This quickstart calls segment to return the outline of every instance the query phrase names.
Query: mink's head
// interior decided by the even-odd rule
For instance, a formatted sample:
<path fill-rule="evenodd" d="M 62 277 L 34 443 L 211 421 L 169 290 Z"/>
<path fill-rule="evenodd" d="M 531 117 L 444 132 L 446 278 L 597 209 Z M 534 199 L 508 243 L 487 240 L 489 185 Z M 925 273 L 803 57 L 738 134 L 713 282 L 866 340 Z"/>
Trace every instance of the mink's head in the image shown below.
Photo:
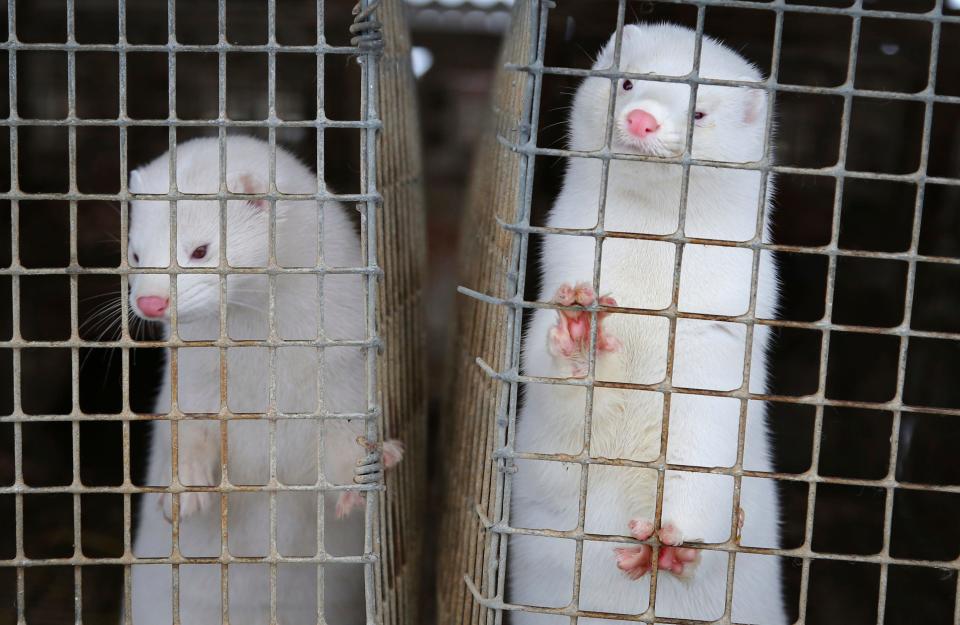
<path fill-rule="evenodd" d="M 177 265 L 171 262 L 171 201 L 131 200 L 128 240 L 128 262 L 132 268 L 154 268 L 173 269 L 167 273 L 131 273 L 129 281 L 130 309 L 144 320 L 168 322 L 170 315 L 171 279 L 176 280 L 178 320 L 184 324 L 200 318 L 219 317 L 221 286 L 217 270 L 221 256 L 221 205 L 217 199 L 182 199 L 175 202 L 176 228 L 172 249 Z M 227 264 L 231 267 L 267 267 L 270 202 L 263 199 L 231 199 L 226 201 Z M 269 148 L 266 143 L 246 137 L 235 137 L 227 141 L 226 189 L 232 193 L 263 194 L 267 192 Z M 188 194 L 216 194 L 219 189 L 219 145 L 215 139 L 198 139 L 177 146 L 177 191 Z M 165 154 L 154 161 L 132 172 L 129 187 L 134 194 L 166 194 L 169 190 L 169 154 Z M 259 301 L 258 294 L 268 288 L 265 276 L 246 273 L 227 275 L 228 304 L 250 307 Z M 210 268 L 210 273 L 179 271 L 176 266 L 184 268 Z"/>
<path fill-rule="evenodd" d="M 685 83 L 616 78 L 610 148 L 616 153 L 641 154 L 665 157 L 678 156 L 684 151 L 688 125 L 692 119 L 694 126 L 691 154 L 694 158 L 724 162 L 745 163 L 762 159 L 766 121 L 766 96 L 763 90 L 746 87 L 699 85 L 695 109 L 690 111 L 690 86 Z M 593 69 L 665 76 L 684 76 L 692 72 L 696 36 L 693 30 L 673 24 L 637 24 L 623 28 L 619 66 L 615 68 L 615 35 L 600 52 Z M 592 76 L 585 79 L 576 93 L 570 124 L 571 148 L 577 150 L 598 150 L 604 146 L 612 79 Z M 738 54 L 712 38 L 703 36 L 699 74 L 703 78 L 755 82 L 763 80 L 757 68 Z"/>

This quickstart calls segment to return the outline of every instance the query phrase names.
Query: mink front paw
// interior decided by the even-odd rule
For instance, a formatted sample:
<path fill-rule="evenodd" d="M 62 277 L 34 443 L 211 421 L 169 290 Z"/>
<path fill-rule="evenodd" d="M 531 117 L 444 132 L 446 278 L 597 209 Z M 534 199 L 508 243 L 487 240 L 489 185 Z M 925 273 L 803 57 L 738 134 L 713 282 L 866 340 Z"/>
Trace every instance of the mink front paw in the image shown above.
<path fill-rule="evenodd" d="M 631 535 L 638 540 L 646 540 L 655 534 L 661 544 L 658 559 L 658 570 L 668 572 L 684 579 L 692 576 L 700 559 L 700 550 L 681 547 L 684 541 L 683 535 L 679 528 L 672 522 L 664 524 L 660 529 L 655 531 L 655 526 L 649 521 L 638 519 L 630 520 L 629 527 Z M 633 580 L 638 579 L 650 571 L 652 567 L 653 548 L 647 544 L 634 547 L 620 548 L 615 549 L 617 567 Z"/>
<path fill-rule="evenodd" d="M 178 475 L 180 483 L 186 486 L 216 486 L 219 481 L 216 475 L 216 468 L 212 463 L 204 462 L 181 463 Z M 218 498 L 217 493 L 208 491 L 192 491 L 179 493 L 179 516 L 181 520 L 203 512 L 214 507 Z M 158 503 L 162 509 L 164 518 L 171 523 L 173 519 L 172 508 L 173 494 L 166 493 L 161 495 Z"/>
<path fill-rule="evenodd" d="M 402 460 L 404 449 L 403 445 L 399 440 L 393 439 L 385 441 L 380 446 L 369 442 L 363 437 L 357 440 L 367 448 L 369 453 L 358 461 L 355 470 L 354 482 L 358 484 L 366 484 L 379 482 L 383 480 L 383 470 L 391 468 Z M 354 508 L 364 503 L 364 497 L 360 491 L 344 491 L 339 495 L 336 507 L 336 518 L 340 519 L 350 514 Z"/>
<path fill-rule="evenodd" d="M 548 338 L 548 349 L 554 357 L 570 361 L 574 377 L 582 377 L 586 375 L 589 356 L 591 319 L 591 313 L 579 310 L 557 310 L 558 321 L 550 330 Z M 565 306 L 579 306 L 588 307 L 597 303 L 602 306 L 617 306 L 617 302 L 611 296 L 603 296 L 598 299 L 592 287 L 586 283 L 580 283 L 575 286 L 564 284 L 557 291 L 551 302 Z M 619 340 L 606 331 L 602 322 L 610 314 L 602 312 L 597 314 L 597 330 L 596 347 L 598 356 L 607 353 L 617 351 L 620 346 Z"/>

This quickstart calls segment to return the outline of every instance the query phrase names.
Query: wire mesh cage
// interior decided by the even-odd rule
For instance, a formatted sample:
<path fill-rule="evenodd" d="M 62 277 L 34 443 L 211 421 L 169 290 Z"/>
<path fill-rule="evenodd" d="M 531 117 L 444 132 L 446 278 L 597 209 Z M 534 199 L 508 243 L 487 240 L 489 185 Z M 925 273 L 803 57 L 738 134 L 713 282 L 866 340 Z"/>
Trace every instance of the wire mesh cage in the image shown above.
<path fill-rule="evenodd" d="M 783 594 L 783 622 L 838 623 L 960 622 L 957 569 L 960 546 L 956 464 L 947 449 L 958 433 L 951 420 L 960 404 L 947 379 L 956 371 L 957 324 L 951 308 L 957 252 L 958 126 L 958 8 L 940 1 L 759 2 L 731 0 L 619 2 L 518 2 L 501 56 L 492 116 L 476 163 L 461 252 L 462 299 L 458 315 L 455 385 L 448 389 L 451 417 L 442 436 L 453 466 L 445 487 L 442 552 L 453 555 L 440 562 L 438 605 L 441 623 L 766 622 L 737 611 L 738 593 Z M 653 528 L 662 529 L 670 478 L 703 479 L 724 494 L 715 513 L 726 533 L 683 543 L 705 561 L 709 552 L 723 564 L 706 572 L 720 580 L 718 593 L 698 611 L 676 609 L 669 596 L 673 564 L 661 554 L 672 546 L 662 535 L 640 540 L 623 518 L 618 526 L 597 528 L 594 478 L 619 471 L 623 483 L 646 470 Z M 669 156 L 624 150 L 614 114 L 625 80 L 636 86 L 683 85 L 686 133 L 681 151 Z M 699 96 L 713 87 L 736 87 L 764 94 L 763 150 L 748 160 L 697 155 Z M 629 228 L 611 217 L 612 169 L 623 163 L 669 163 L 682 172 L 667 227 Z M 751 224 L 745 236 L 711 235 L 692 222 L 696 171 L 706 169 L 753 172 Z M 644 380 L 604 377 L 599 358 L 606 320 L 618 316 L 659 321 L 665 326 L 661 376 Z M 719 386 L 680 380 L 678 329 L 691 322 L 716 324 L 739 336 L 735 381 Z M 682 275 L 698 249 L 745 257 L 747 295 L 736 312 L 692 307 Z M 696 39 L 688 66 L 668 73 L 623 63 L 625 25 L 665 21 L 685 25 Z M 548 339 L 535 314 L 543 308 L 586 319 L 583 369 L 567 375 L 534 371 L 521 351 Z M 665 267 L 635 266 L 636 274 L 663 270 L 664 301 L 624 301 L 604 274 L 606 257 L 618 246 L 670 245 Z M 651 400 L 623 418 L 653 420 L 658 433 L 648 458 L 605 452 L 591 438 L 611 399 L 635 393 Z M 574 492 L 566 524 L 531 524 L 517 512 L 522 478 L 537 462 L 562 467 Z M 543 389 L 579 389 L 551 411 L 577 411 L 581 419 L 576 446 L 544 449 L 520 442 L 528 403 L 549 397 Z M 670 440 L 684 440 L 683 403 L 710 400 L 697 414 L 726 413 L 732 433 L 722 459 L 684 457 Z M 592 291 L 620 301 L 557 301 L 541 276 L 561 243 L 586 240 L 584 280 Z M 574 161 L 595 163 L 599 182 L 579 196 L 595 221 L 561 225 L 543 217 L 559 193 L 567 193 Z M 595 579 L 619 568 L 615 546 L 639 553 L 646 543 L 647 573 L 606 606 L 596 599 Z M 570 90 L 602 78 L 604 120 L 593 147 L 582 148 L 568 119 L 584 94 Z M 763 77 L 711 75 L 707 34 L 718 38 L 761 70 Z M 760 483 L 779 507 L 766 521 L 777 526 L 777 538 L 751 542 L 746 534 L 757 519 L 746 497 Z M 751 427 L 765 420 L 775 452 L 769 464 L 751 462 Z M 524 596 L 515 571 L 543 554 L 537 574 L 555 587 Z M 763 276 L 779 269 L 780 299 L 775 315 L 764 301 Z M 772 558 L 773 586 L 749 578 L 751 562 Z M 591 66 L 590 53 L 606 44 L 610 60 Z M 544 427 L 564 427 L 547 413 Z"/>
<path fill-rule="evenodd" d="M 424 259 L 420 152 L 408 39 L 400 2 L 95 2 L 10 0 L 3 11 L 6 24 L 3 175 L 4 263 L 0 457 L 0 623 L 258 622 L 417 623 L 421 554 L 417 518 L 422 493 L 425 404 L 420 296 Z M 401 442 L 409 457 L 385 472 L 403 448 L 382 443 L 390 438 Z M 329 470 L 337 453 L 351 457 L 338 470 Z M 262 327 L 252 330 L 239 319 L 260 319 Z M 188 309 L 200 290 L 200 312 Z"/>

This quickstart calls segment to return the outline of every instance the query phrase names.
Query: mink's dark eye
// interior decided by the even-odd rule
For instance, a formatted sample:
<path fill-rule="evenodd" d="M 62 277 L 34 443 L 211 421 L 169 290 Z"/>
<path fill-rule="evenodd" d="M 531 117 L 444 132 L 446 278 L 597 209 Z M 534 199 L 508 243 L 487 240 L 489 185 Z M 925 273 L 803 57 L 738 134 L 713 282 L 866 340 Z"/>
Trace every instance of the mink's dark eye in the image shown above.
<path fill-rule="evenodd" d="M 706 115 L 705 113 L 700 111 L 696 111 L 694 114 L 694 119 L 697 120 L 702 120 Z"/>
<path fill-rule="evenodd" d="M 633 86 L 633 85 L 631 80 L 624 80 L 622 84 L 622 86 L 623 90 L 627 91 L 632 90 Z"/>
<path fill-rule="evenodd" d="M 201 245 L 193 250 L 192 255 L 191 253 L 191 258 L 196 260 L 200 260 L 206 257 L 208 249 L 208 245 Z"/>

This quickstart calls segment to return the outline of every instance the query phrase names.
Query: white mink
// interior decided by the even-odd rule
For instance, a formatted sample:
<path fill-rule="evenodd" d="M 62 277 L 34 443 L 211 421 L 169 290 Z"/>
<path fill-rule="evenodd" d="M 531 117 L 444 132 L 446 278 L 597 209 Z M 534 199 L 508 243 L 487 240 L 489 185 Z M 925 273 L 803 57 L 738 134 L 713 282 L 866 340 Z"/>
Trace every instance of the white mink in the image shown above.
<path fill-rule="evenodd" d="M 655 526 L 656 470 L 591 464 L 588 472 L 584 531 L 589 534 L 659 538 L 661 545 L 656 603 L 657 617 L 712 620 L 723 616 L 728 558 L 723 551 L 698 551 L 679 546 L 685 541 L 719 543 L 730 539 L 733 510 L 733 477 L 667 470 L 661 524 Z M 520 452 L 586 454 L 600 458 L 654 461 L 660 456 L 663 394 L 601 387 L 595 390 L 589 448 L 583 450 L 585 391 L 580 387 L 528 383 L 517 420 L 516 447 Z M 603 240 L 599 299 L 592 291 L 595 240 L 591 237 L 548 235 L 543 242 L 541 301 L 586 305 L 601 304 L 660 310 L 671 305 L 676 246 L 670 242 L 617 238 Z M 675 156 L 682 154 L 691 113 L 689 84 L 621 79 L 617 81 L 611 148 L 615 153 Z M 701 85 L 698 90 L 692 151 L 693 158 L 732 163 L 755 162 L 762 157 L 767 116 L 766 95 L 761 89 Z M 604 230 L 665 235 L 678 229 L 682 176 L 680 164 L 612 160 L 606 193 Z M 697 238 L 743 241 L 754 238 L 761 202 L 770 208 L 770 193 L 762 197 L 759 171 L 696 166 L 691 168 L 683 234 Z M 673 464 L 731 468 L 736 460 L 740 402 L 734 398 L 672 393 L 666 461 Z M 651 548 L 633 543 L 584 541 L 579 609 L 635 616 L 649 607 Z M 684 312 L 739 316 L 749 311 L 753 255 L 750 249 L 689 244 L 683 246 L 678 308 Z M 680 388 L 730 391 L 741 387 L 746 345 L 746 325 L 723 321 L 678 319 L 672 384 Z M 605 381 L 655 384 L 665 380 L 669 321 L 661 316 L 626 314 L 599 315 L 596 379 Z M 519 460 L 513 480 L 511 526 L 569 531 L 577 527 L 581 469 L 576 463 Z M 554 608 L 568 607 L 572 600 L 575 541 L 515 534 L 510 540 L 507 568 L 510 602 Z M 537 309 L 533 315 L 521 352 L 523 374 L 558 378 L 583 376 L 587 372 L 590 313 Z M 673 24 L 639 24 L 623 28 L 620 71 L 682 76 L 691 72 L 696 34 Z M 733 622 L 778 625 L 786 622 L 779 557 L 737 554 L 732 612 Z M 598 224 L 602 160 L 569 157 L 563 187 L 549 214 L 549 227 L 592 228 Z M 741 497 L 742 545 L 770 548 L 779 547 L 779 502 L 773 479 L 743 478 Z M 611 80 L 588 76 L 576 92 L 569 125 L 570 149 L 590 151 L 604 147 Z M 763 79 L 757 68 L 714 39 L 703 37 L 700 71 L 702 77 L 755 82 Z M 764 404 L 749 403 L 743 468 L 761 471 L 773 470 Z M 760 258 L 756 316 L 774 317 L 778 283 L 773 258 L 765 251 Z M 768 327 L 756 325 L 749 390 L 756 393 L 766 390 Z M 513 625 L 562 625 L 568 617 L 513 611 Z M 614 67 L 614 37 L 599 54 L 594 70 Z M 618 623 L 627 621 L 580 618 L 579 623 Z"/>
<path fill-rule="evenodd" d="M 186 486 L 215 486 L 221 483 L 221 434 L 216 414 L 221 408 L 221 371 L 218 347 L 177 348 L 177 406 L 188 418 L 179 423 L 179 481 Z M 275 336 L 285 340 L 317 340 L 321 306 L 324 338 L 361 339 L 366 337 L 364 296 L 360 275 L 278 274 L 275 279 Z M 288 413 L 365 411 L 364 355 L 361 348 L 325 348 L 321 367 L 316 347 L 282 346 L 276 349 L 276 409 Z M 183 556 L 216 558 L 227 552 L 232 556 L 270 556 L 270 506 L 267 492 L 228 494 L 228 544 L 221 547 L 220 494 L 213 492 L 188 492 L 180 495 L 179 547 Z M 364 422 L 302 418 L 276 421 L 276 478 L 282 486 L 316 484 L 318 447 L 323 427 L 325 480 L 334 484 L 351 484 L 357 461 L 368 453 L 357 443 Z M 177 330 L 186 342 L 220 338 L 220 280 L 218 274 L 131 274 L 129 281 L 130 309 L 143 320 L 162 322 L 164 339 L 171 337 L 170 283 L 176 279 Z M 324 265 L 354 268 L 362 263 L 358 238 L 342 204 L 324 201 L 322 226 L 316 201 L 276 201 L 276 262 L 282 267 L 315 267 L 320 229 Z M 176 203 L 176 253 L 179 266 L 216 268 L 220 261 L 220 203 L 216 200 L 181 200 Z M 270 354 L 266 346 L 227 347 L 226 408 L 232 413 L 265 413 L 269 402 Z M 231 267 L 267 267 L 270 201 L 253 199 L 226 202 L 227 262 Z M 267 274 L 233 273 L 226 277 L 226 335 L 232 339 L 266 340 L 269 335 Z M 270 423 L 262 418 L 227 421 L 228 474 L 231 485 L 266 485 L 270 477 Z M 134 268 L 169 267 L 170 201 L 131 201 L 128 260 Z M 317 491 L 307 490 L 277 493 L 277 551 L 280 556 L 317 556 Z M 192 564 L 179 567 L 180 622 L 207 625 L 222 622 L 220 564 Z M 257 625 L 270 619 L 270 565 L 265 563 L 229 564 L 229 622 Z M 132 566 L 132 611 L 135 625 L 168 624 L 172 622 L 172 572 L 169 564 L 140 564 Z M 317 564 L 282 563 L 277 566 L 277 616 L 284 625 L 316 622 Z M 226 143 L 226 186 L 230 192 L 260 194 L 268 192 L 270 145 L 252 137 L 230 137 Z M 324 496 L 324 550 L 333 555 L 360 555 L 363 551 L 363 516 L 348 512 L 363 500 L 360 494 L 328 492 Z M 324 568 L 326 622 L 345 625 L 365 623 L 362 566 L 331 565 Z M 176 188 L 183 193 L 216 193 L 220 187 L 219 144 L 214 137 L 179 144 L 176 154 Z M 133 552 L 138 558 L 170 557 L 172 548 L 171 496 L 155 492 L 141 498 Z M 171 485 L 171 424 L 165 419 L 152 424 L 146 485 Z M 287 151 L 276 148 L 275 187 L 282 193 L 316 193 L 316 176 Z M 165 194 L 169 191 L 169 153 L 130 173 L 131 193 Z M 171 410 L 171 355 L 169 351 L 154 411 L 163 415 Z M 384 450 L 386 464 L 399 461 L 400 447 L 392 441 Z"/>

